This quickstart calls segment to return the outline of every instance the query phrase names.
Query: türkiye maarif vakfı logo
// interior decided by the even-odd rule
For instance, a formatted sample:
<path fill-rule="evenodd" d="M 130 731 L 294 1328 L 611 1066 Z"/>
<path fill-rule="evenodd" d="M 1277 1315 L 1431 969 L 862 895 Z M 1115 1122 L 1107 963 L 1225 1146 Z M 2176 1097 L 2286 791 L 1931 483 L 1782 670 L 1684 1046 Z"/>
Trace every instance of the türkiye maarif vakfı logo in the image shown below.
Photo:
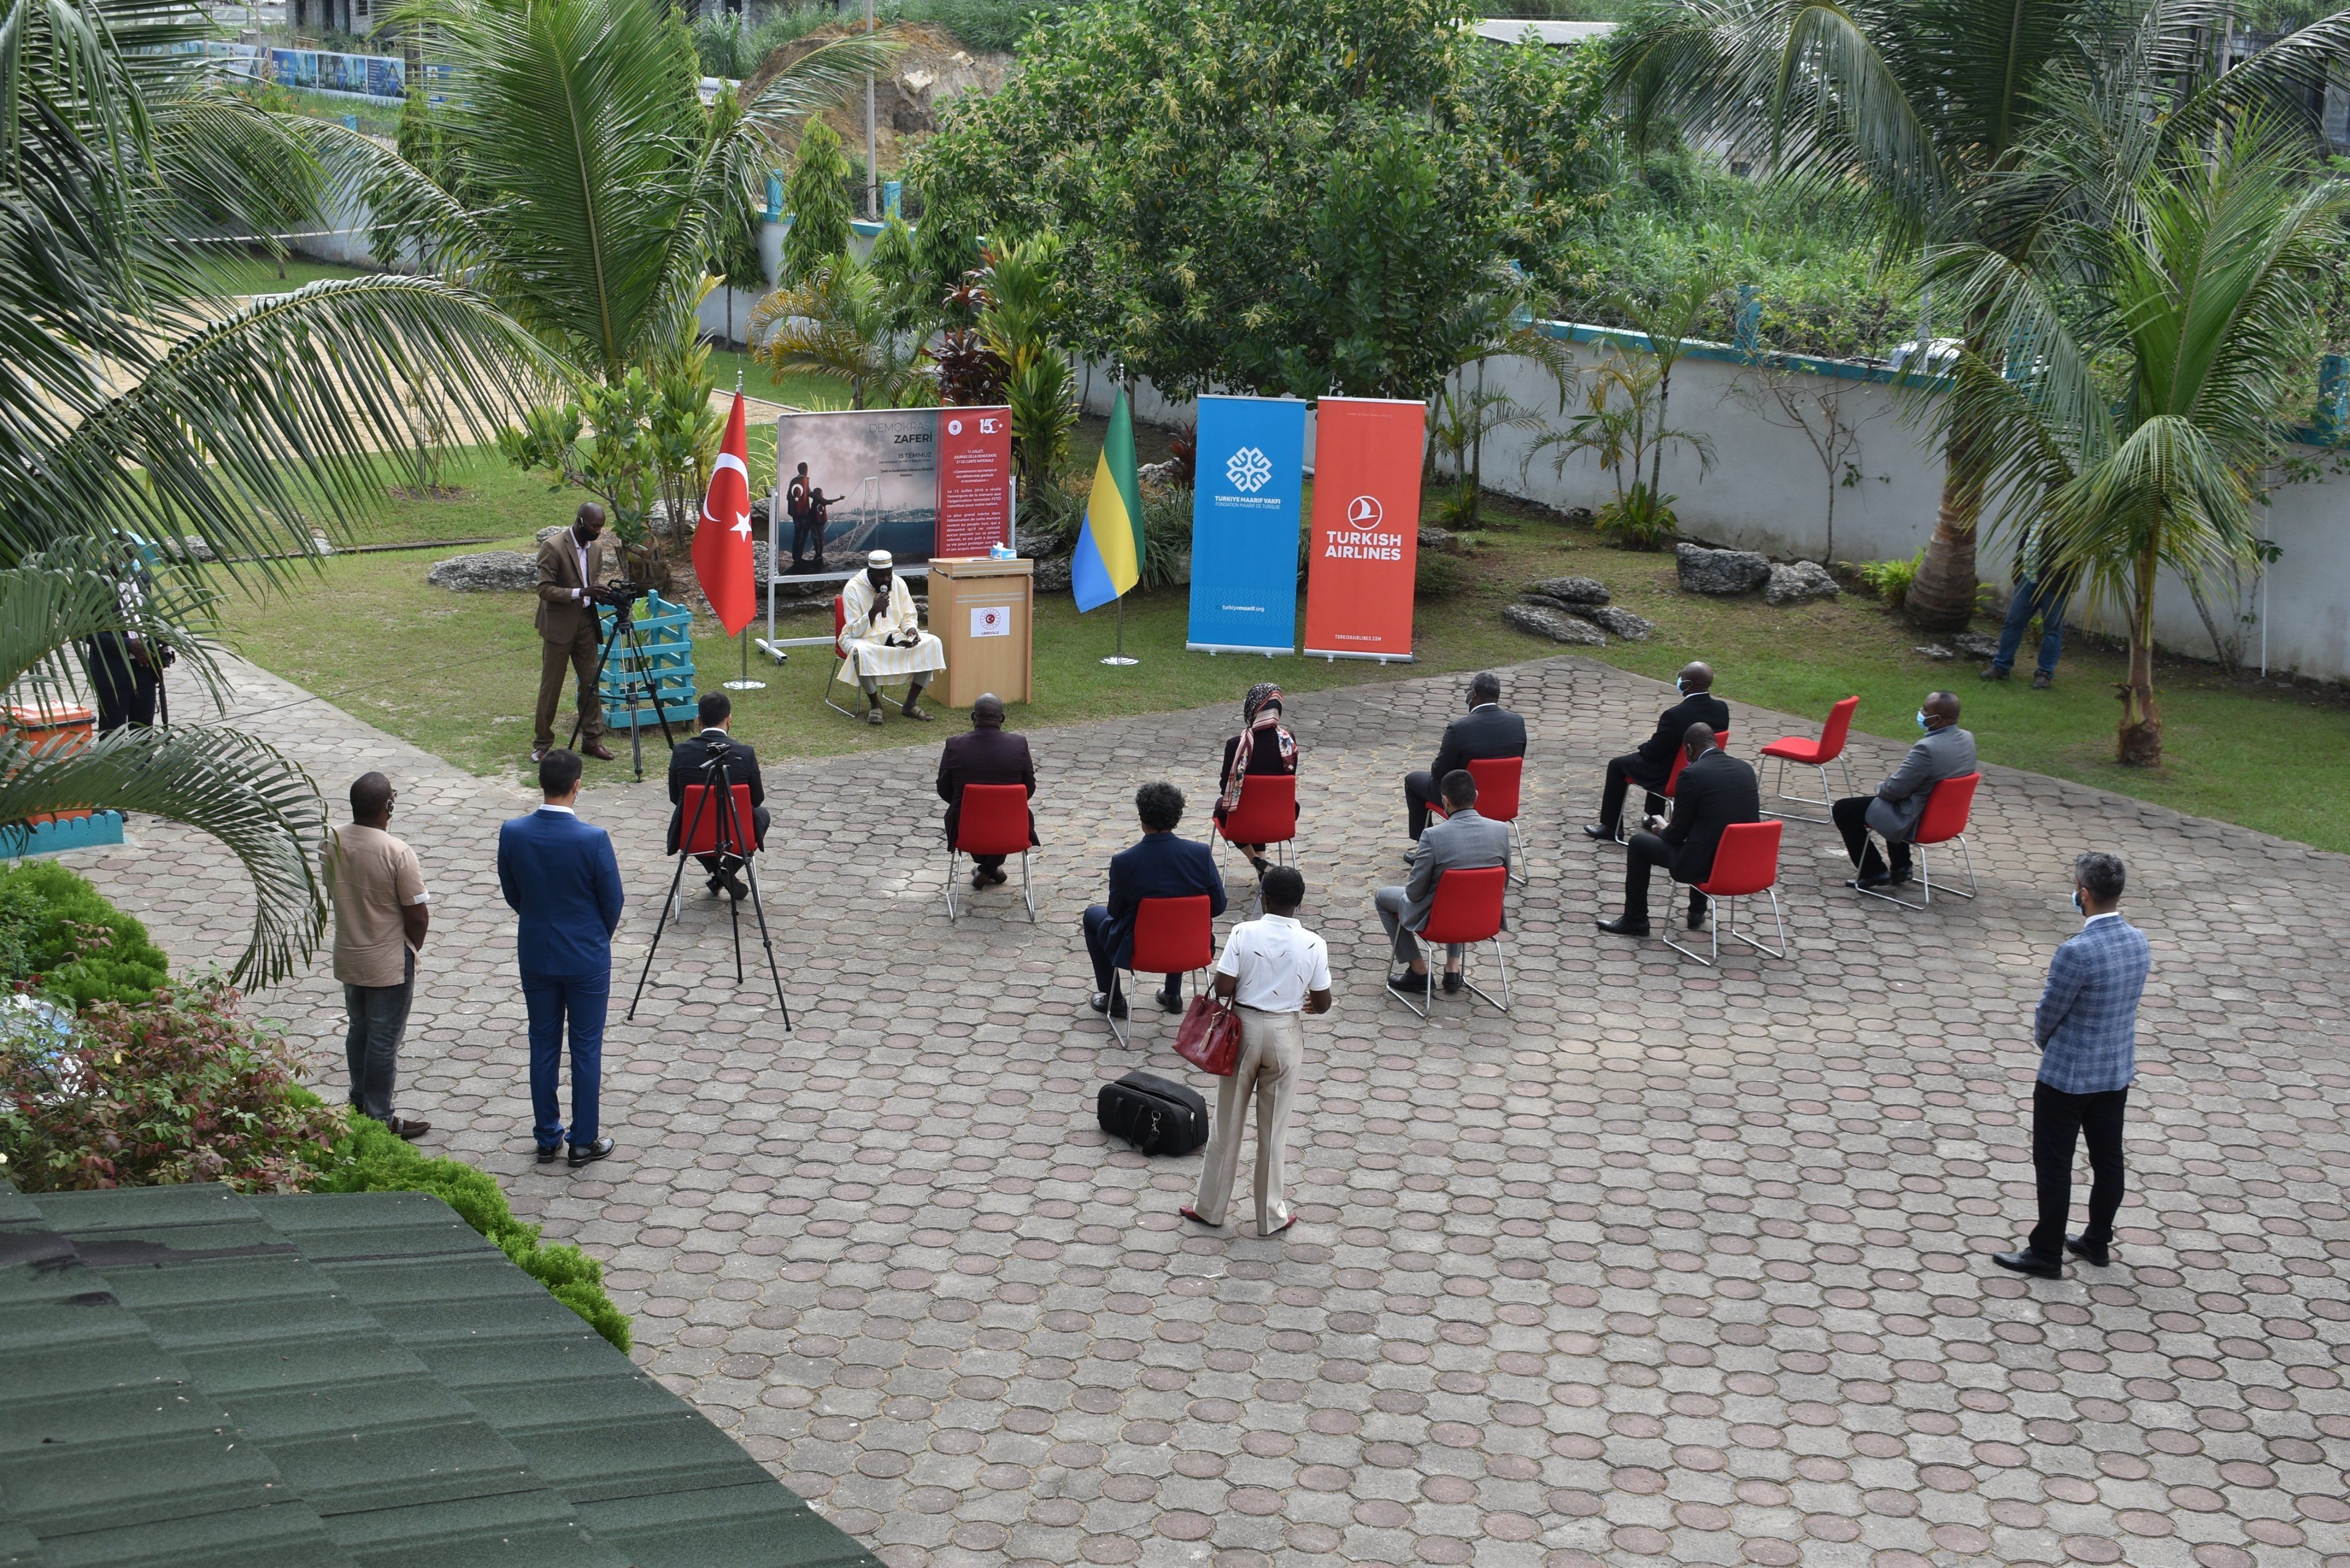
<path fill-rule="evenodd" d="M 1226 470 L 1228 480 L 1243 494 L 1253 494 L 1265 485 L 1272 476 L 1272 467 L 1265 454 L 1254 447 L 1244 447 L 1236 451 L 1228 461 Z"/>
<path fill-rule="evenodd" d="M 1383 523 L 1383 508 L 1378 499 L 1371 495 L 1358 495 L 1348 504 L 1347 520 L 1349 526 L 1359 532 L 1369 532 L 1378 530 Z"/>

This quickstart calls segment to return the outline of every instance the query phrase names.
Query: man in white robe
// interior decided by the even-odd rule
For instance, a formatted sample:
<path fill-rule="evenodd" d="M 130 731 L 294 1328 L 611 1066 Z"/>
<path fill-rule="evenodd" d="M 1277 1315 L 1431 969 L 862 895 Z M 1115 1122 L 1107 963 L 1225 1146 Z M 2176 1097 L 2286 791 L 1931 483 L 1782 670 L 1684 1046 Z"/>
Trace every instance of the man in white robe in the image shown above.
<path fill-rule="evenodd" d="M 901 711 L 908 719 L 934 722 L 934 716 L 919 709 L 918 699 L 931 678 L 946 667 L 941 639 L 921 629 L 913 598 L 904 581 L 895 574 L 891 554 L 877 549 L 868 555 L 867 571 L 845 583 L 843 593 L 844 619 L 837 648 L 844 659 L 840 672 L 843 679 L 854 678 L 867 695 L 869 724 L 883 723 L 881 683 L 904 679 L 910 682 Z"/>

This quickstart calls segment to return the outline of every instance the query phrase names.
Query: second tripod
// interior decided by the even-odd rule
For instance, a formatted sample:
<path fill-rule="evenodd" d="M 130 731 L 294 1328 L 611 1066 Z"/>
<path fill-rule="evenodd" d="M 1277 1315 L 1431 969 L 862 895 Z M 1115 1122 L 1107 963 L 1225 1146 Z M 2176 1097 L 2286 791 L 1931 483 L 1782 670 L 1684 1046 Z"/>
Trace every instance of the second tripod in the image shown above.
<path fill-rule="evenodd" d="M 712 881 L 727 892 L 733 942 L 736 986 L 744 981 L 740 920 L 741 899 L 726 885 L 738 871 L 747 879 L 747 898 L 754 911 L 760 940 L 767 959 L 785 1031 L 790 1032 L 791 1023 L 760 895 L 754 858 L 758 847 L 754 809 L 750 801 L 750 784 L 731 782 L 727 769 L 733 749 L 721 741 L 712 744 L 701 768 L 701 782 L 687 785 L 680 807 L 679 832 L 674 848 L 677 863 L 627 1017 L 632 1020 L 642 996 L 661 936 L 672 916 L 681 913 L 681 885 L 688 862 L 704 857 L 717 866 Z"/>
<path fill-rule="evenodd" d="M 666 742 L 673 752 L 678 742 L 662 703 L 654 653 L 645 643 L 634 621 L 635 604 L 650 590 L 617 581 L 592 591 L 593 602 L 611 612 L 589 688 L 582 692 L 581 711 L 576 721 L 568 745 L 577 751 L 586 723 L 588 701 L 602 704 L 605 674 L 618 649 L 625 649 L 620 692 L 629 717 L 634 775 L 640 782 L 644 776 L 639 708 L 649 708 L 658 722 Z"/>

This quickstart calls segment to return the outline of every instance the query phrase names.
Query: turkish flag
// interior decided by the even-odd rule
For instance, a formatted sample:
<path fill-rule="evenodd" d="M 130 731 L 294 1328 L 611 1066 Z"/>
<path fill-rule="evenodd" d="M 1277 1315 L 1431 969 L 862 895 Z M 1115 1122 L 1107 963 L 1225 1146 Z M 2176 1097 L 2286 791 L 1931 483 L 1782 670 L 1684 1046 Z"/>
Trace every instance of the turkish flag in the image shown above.
<path fill-rule="evenodd" d="M 692 556 L 699 584 L 727 634 L 735 635 L 754 617 L 757 594 L 751 523 L 743 397 L 737 392 L 694 535 Z"/>

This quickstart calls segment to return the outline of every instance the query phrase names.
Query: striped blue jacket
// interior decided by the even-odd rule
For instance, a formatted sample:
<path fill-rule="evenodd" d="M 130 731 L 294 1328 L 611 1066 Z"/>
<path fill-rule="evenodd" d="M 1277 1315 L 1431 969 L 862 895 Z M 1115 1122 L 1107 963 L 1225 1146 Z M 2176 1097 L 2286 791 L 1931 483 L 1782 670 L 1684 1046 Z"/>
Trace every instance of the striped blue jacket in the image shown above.
<path fill-rule="evenodd" d="M 2144 933 L 2116 914 L 2095 918 L 2055 950 L 2035 1018 L 2035 1039 L 2043 1053 L 2038 1081 L 2064 1093 L 2091 1094 L 2124 1088 L 2135 1079 L 2135 1019 L 2150 964 L 2150 947 Z"/>

